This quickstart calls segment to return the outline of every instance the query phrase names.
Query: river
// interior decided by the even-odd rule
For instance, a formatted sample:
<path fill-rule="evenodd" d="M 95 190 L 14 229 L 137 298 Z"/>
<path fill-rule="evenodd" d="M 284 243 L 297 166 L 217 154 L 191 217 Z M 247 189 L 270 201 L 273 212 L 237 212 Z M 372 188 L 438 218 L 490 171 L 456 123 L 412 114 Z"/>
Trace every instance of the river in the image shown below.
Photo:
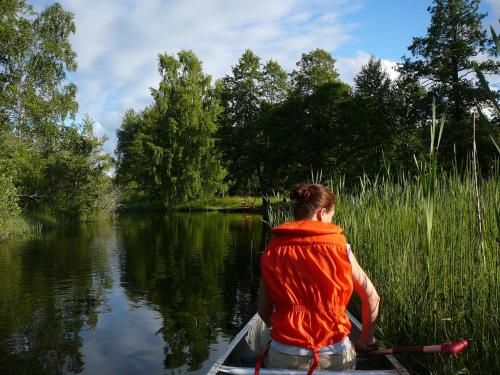
<path fill-rule="evenodd" d="M 113 220 L 88 223 L 46 233 L 41 238 L 0 243 L 0 374 L 205 374 L 237 332 L 255 312 L 259 279 L 259 259 L 265 239 L 262 217 L 257 215 L 204 213 L 177 213 L 164 215 L 127 215 Z"/>

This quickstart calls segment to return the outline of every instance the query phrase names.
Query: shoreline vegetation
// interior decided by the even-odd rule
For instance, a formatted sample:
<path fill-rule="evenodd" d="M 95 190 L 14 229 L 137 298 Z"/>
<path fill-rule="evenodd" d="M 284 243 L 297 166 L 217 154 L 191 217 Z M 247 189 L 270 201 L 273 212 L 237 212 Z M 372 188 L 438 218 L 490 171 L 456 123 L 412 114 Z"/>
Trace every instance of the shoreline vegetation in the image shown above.
<path fill-rule="evenodd" d="M 233 198 L 221 199 L 211 197 L 273 196 L 275 191 L 282 194 L 296 184 L 307 180 L 312 169 L 344 181 L 347 190 L 355 191 L 363 174 L 373 179 L 389 166 L 392 170 L 414 176 L 418 174 L 418 165 L 426 160 L 429 129 L 435 109 L 449 114 L 440 151 L 443 168 L 450 172 L 454 161 L 462 172 L 471 153 L 473 132 L 478 170 L 487 175 L 498 156 L 499 115 L 487 116 L 499 104 L 483 77 L 500 72 L 500 64 L 495 59 L 494 43 L 483 28 L 484 14 L 479 13 L 479 0 L 434 1 L 429 10 L 431 26 L 424 37 L 415 38 L 397 68 L 397 78 L 391 79 L 378 58 L 372 56 L 355 77 L 352 84 L 342 81 L 332 54 L 322 49 L 315 49 L 302 54 L 291 72 L 286 72 L 276 60 L 264 61 L 251 50 L 246 50 L 227 75 L 216 80 L 203 71 L 203 64 L 193 51 L 180 51 L 175 55 L 164 53 L 158 55 L 159 84 L 151 90 L 152 104 L 140 111 L 127 110 L 118 129 L 115 157 L 103 151 L 106 138 L 94 135 L 94 122 L 89 115 L 77 121 L 76 87 L 68 75 L 77 69 L 77 57 L 69 41 L 76 30 L 74 15 L 56 3 L 38 11 L 25 0 L 14 0 L 3 7 L 2 34 L 10 48 L 0 50 L 7 58 L 1 62 L 0 107 L 0 236 L 4 238 L 28 231 L 18 220 L 40 216 L 48 222 L 86 221 L 112 214 L 120 207 L 131 210 L 212 210 L 240 205 Z M 475 111 L 479 115 L 477 129 L 470 126 L 470 114 Z M 464 31 L 458 35 L 452 35 L 457 28 Z M 483 56 L 480 62 L 474 60 L 477 55 Z"/>
<path fill-rule="evenodd" d="M 242 196 L 236 195 L 232 196 L 228 195 L 223 197 L 216 197 L 195 199 L 189 202 L 185 202 L 171 205 L 170 207 L 166 207 L 162 201 L 142 202 L 136 202 L 128 204 L 123 204 L 118 207 L 118 213 L 141 212 L 170 212 L 174 211 L 179 212 L 203 211 L 232 212 L 245 212 L 266 214 L 266 209 L 262 197 L 254 196 Z M 287 199 L 277 195 L 272 197 L 268 198 L 270 203 L 275 204 L 279 202 L 287 201 Z"/>
<path fill-rule="evenodd" d="M 247 208 L 250 210 L 257 210 L 263 213 L 263 209 L 260 198 L 256 197 L 230 196 L 224 197 L 217 197 L 201 199 L 195 199 L 192 201 L 166 207 L 162 201 L 142 202 L 136 202 L 127 204 L 123 204 L 118 208 L 119 212 L 137 212 L 158 211 L 162 212 L 177 211 L 181 212 L 198 211 L 218 211 L 225 209 Z"/>

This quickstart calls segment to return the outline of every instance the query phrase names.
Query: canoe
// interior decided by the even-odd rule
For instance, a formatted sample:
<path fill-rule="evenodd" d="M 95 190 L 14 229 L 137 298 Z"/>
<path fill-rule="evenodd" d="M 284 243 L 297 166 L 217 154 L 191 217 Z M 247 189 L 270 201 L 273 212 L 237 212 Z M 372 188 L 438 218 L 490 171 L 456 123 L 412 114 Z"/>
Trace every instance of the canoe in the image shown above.
<path fill-rule="evenodd" d="M 225 352 L 209 370 L 208 375 L 221 375 L 225 374 L 240 375 L 253 375 L 256 356 L 250 349 L 245 339 L 247 334 L 251 328 L 258 320 L 258 316 L 256 313 L 231 342 Z M 315 370 L 314 374 L 329 375 L 337 374 L 350 375 L 390 375 L 410 375 L 409 373 L 395 357 L 391 355 L 375 356 L 358 357 L 356 369 L 349 371 L 339 371 Z M 270 368 L 261 368 L 260 375 L 304 375 L 308 372 L 304 370 L 297 370 Z M 352 324 L 350 338 L 353 342 L 357 341 L 361 332 L 361 324 L 353 315 L 348 312 L 349 318 Z"/>

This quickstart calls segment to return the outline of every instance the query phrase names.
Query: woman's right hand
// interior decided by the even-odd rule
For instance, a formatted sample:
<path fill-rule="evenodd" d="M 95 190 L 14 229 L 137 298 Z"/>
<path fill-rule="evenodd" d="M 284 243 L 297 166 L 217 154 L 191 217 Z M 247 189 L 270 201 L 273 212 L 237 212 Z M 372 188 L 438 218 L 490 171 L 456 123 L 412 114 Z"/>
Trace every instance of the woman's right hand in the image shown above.
<path fill-rule="evenodd" d="M 375 344 L 376 342 L 375 338 L 373 337 L 366 339 L 365 338 L 361 338 L 355 343 L 355 347 L 357 351 L 367 351 L 371 350 L 371 346 Z"/>

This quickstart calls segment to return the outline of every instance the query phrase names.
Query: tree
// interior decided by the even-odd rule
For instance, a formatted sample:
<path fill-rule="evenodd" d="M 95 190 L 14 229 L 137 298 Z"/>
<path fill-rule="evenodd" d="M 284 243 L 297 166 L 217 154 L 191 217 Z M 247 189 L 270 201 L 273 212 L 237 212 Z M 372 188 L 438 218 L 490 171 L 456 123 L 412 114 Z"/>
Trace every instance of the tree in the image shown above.
<path fill-rule="evenodd" d="M 500 64 L 489 58 L 495 52 L 492 40 L 488 38 L 480 23 L 486 15 L 478 12 L 480 0 L 434 0 L 433 5 L 427 9 L 431 16 L 431 22 L 426 36 L 414 38 L 412 43 L 408 48 L 414 58 L 405 58 L 400 70 L 404 73 L 412 75 L 425 83 L 436 100 L 447 103 L 449 115 L 449 125 L 443 140 L 449 144 L 443 146 L 451 159 L 452 147 L 455 143 L 460 159 L 464 157 L 469 144 L 470 130 L 470 110 L 479 103 L 484 103 L 486 99 L 486 93 L 477 83 L 473 75 L 473 63 L 481 55 L 481 62 L 477 62 L 478 69 L 485 74 L 497 74 L 500 70 Z"/>
<path fill-rule="evenodd" d="M 258 193 L 264 196 L 269 195 L 275 187 L 275 173 L 274 146 L 271 142 L 271 133 L 276 130 L 272 118 L 273 109 L 286 100 L 289 90 L 288 75 L 276 61 L 270 60 L 263 65 L 259 57 L 250 50 L 246 50 L 232 70 L 232 74 L 224 77 L 221 82 L 221 95 L 224 111 L 221 117 L 221 128 L 219 134 L 219 145 L 223 152 L 226 159 L 230 161 L 229 167 L 230 177 L 233 182 L 233 192 L 240 192 Z"/>
<path fill-rule="evenodd" d="M 311 174 L 311 169 L 315 171 L 323 170 L 324 175 L 332 175 L 338 173 L 337 164 L 338 158 L 345 156 L 341 147 L 345 134 L 343 117 L 344 107 L 350 100 L 350 87 L 339 80 L 333 57 L 326 51 L 318 49 L 303 55 L 297 63 L 297 69 L 292 72 L 291 77 L 292 85 L 291 92 L 286 101 L 277 107 L 273 112 L 273 118 L 269 120 L 273 124 L 271 138 L 271 146 L 276 180 L 281 181 L 280 185 L 288 187 L 295 183 L 308 180 Z"/>
<path fill-rule="evenodd" d="M 284 102 L 286 99 L 290 89 L 288 80 L 288 76 L 285 70 L 281 67 L 277 61 L 269 60 L 263 68 L 262 79 L 262 94 L 264 103 L 271 106 Z"/>
<path fill-rule="evenodd" d="M 292 82 L 295 93 L 300 96 L 306 96 L 311 94 L 319 87 L 327 83 L 338 82 L 338 73 L 335 67 L 335 60 L 330 53 L 322 49 L 317 49 L 307 53 L 302 54 L 301 58 L 297 63 L 297 69 L 292 72 L 291 77 Z"/>
<path fill-rule="evenodd" d="M 385 162 L 393 161 L 395 139 L 398 134 L 397 124 L 394 117 L 394 100 L 392 84 L 388 74 L 382 66 L 381 60 L 371 56 L 369 60 L 361 69 L 354 79 L 354 96 L 351 104 L 353 108 L 346 114 L 350 117 L 348 138 L 353 142 L 344 149 L 349 149 L 347 161 L 351 161 L 351 166 L 356 165 L 358 169 L 362 166 L 363 172 L 371 177 L 379 173 Z M 345 171 L 349 178 L 355 177 L 356 171 L 348 169 L 347 165 Z"/>
<path fill-rule="evenodd" d="M 257 171 L 261 169 L 261 157 L 264 151 L 260 149 L 263 137 L 261 124 L 259 121 L 263 99 L 262 92 L 263 75 L 260 58 L 250 50 L 246 50 L 240 58 L 237 65 L 232 68 L 232 74 L 222 78 L 220 94 L 223 112 L 220 118 L 221 125 L 218 137 L 220 147 L 226 160 L 230 161 L 228 167 L 230 173 L 229 177 L 233 182 L 233 189 L 243 191 L 250 179 L 258 180 Z M 268 88 L 268 95 L 273 96 L 272 90 Z M 272 80 L 270 76 L 268 81 L 271 85 Z M 257 180 L 257 188 L 260 184 Z"/>
<path fill-rule="evenodd" d="M 11 178 L 4 174 L 0 170 L 0 240 L 9 234 L 6 228 L 10 220 L 19 216 L 20 210 L 18 203 L 18 198 L 17 191 L 13 183 Z"/>
<path fill-rule="evenodd" d="M 38 15 L 24 0 L 8 0 L 0 5 L 0 17 L 2 28 L 0 35 L 0 114 L 3 118 L 2 122 L 7 122 L 19 132 L 46 136 L 54 132 L 50 129 L 53 123 L 62 124 L 66 118 L 74 116 L 77 109 L 76 96 L 76 85 L 66 82 L 66 72 L 76 70 L 76 53 L 72 50 L 69 38 L 76 31 L 72 14 L 66 11 L 57 3 L 48 7 Z"/>
<path fill-rule="evenodd" d="M 281 106 L 287 99 L 290 90 L 290 86 L 287 73 L 276 61 L 270 60 L 263 66 L 262 95 L 262 99 L 261 110 L 259 118 L 261 133 L 260 141 L 257 148 L 257 155 L 260 159 L 258 165 L 257 173 L 260 184 L 260 189 L 263 196 L 271 195 L 272 191 L 280 188 L 283 182 L 276 172 L 282 163 L 276 151 L 276 144 L 272 142 L 273 138 L 273 134 L 280 131 L 276 126 L 277 124 L 274 117 L 275 109 Z"/>
<path fill-rule="evenodd" d="M 215 148 L 215 134 L 218 128 L 217 119 L 221 111 L 215 88 L 211 85 L 211 77 L 203 73 L 200 60 L 190 51 L 180 51 L 176 57 L 165 54 L 159 54 L 159 71 L 162 77 L 158 88 L 151 90 L 155 103 L 140 114 L 128 111 L 125 116 L 118 134 L 118 166 L 116 179 L 131 200 L 137 197 L 149 198 L 155 195 L 161 199 L 167 207 L 193 199 L 225 192 L 226 186 L 223 181 L 227 173 L 221 164 L 219 152 Z"/>
<path fill-rule="evenodd" d="M 47 7 L 39 13 L 23 0 L 7 0 L 0 3 L 0 173 L 6 175 L 13 185 L 24 209 L 37 209 L 41 206 L 58 215 L 84 218 L 97 215 L 99 211 L 113 210 L 114 202 L 110 178 L 106 175 L 111 165 L 109 156 L 103 152 L 104 138 L 94 137 L 92 121 L 88 118 L 80 124 L 72 122 L 77 111 L 76 86 L 67 80 L 67 73 L 76 69 L 76 55 L 69 40 L 75 29 L 72 13 L 66 11 L 57 3 Z"/>
<path fill-rule="evenodd" d="M 161 186 L 155 178 L 155 170 L 151 166 L 152 155 L 148 154 L 149 149 L 147 145 L 153 141 L 152 130 L 156 123 L 151 121 L 152 116 L 149 112 L 154 112 L 154 108 L 149 108 L 139 113 L 129 109 L 124 115 L 120 129 L 117 130 L 117 146 L 115 152 L 117 158 L 116 163 L 117 169 L 116 171 L 115 182 L 120 188 L 121 201 L 126 203 L 133 202 L 141 202 L 158 200 L 161 195 Z"/>
<path fill-rule="evenodd" d="M 397 160 L 397 164 L 404 172 L 416 171 L 415 157 L 419 160 L 428 159 L 428 146 L 430 142 L 428 138 L 429 130 L 426 125 L 431 115 L 432 107 L 432 98 L 428 93 L 424 86 L 413 76 L 406 74 L 400 74 L 393 83 L 393 107 L 391 111 L 394 119 L 394 126 L 396 133 L 394 140 L 395 152 L 394 159 Z"/>
<path fill-rule="evenodd" d="M 88 115 L 83 121 L 80 129 L 75 126 L 65 126 L 61 127 L 60 133 L 55 147 L 57 151 L 48 155 L 44 172 L 44 178 L 40 188 L 45 202 L 52 211 L 62 216 L 76 217 L 82 219 L 94 218 L 101 213 L 109 213 L 113 211 L 116 203 L 110 177 L 106 174 L 112 166 L 110 156 L 102 151 L 106 137 L 96 137 L 93 132 L 94 122 Z"/>
<path fill-rule="evenodd" d="M 382 66 L 380 59 L 376 59 L 372 54 L 367 64 L 363 65 L 360 71 L 354 79 L 354 85 L 355 95 L 362 98 L 370 99 L 372 105 L 387 106 L 391 99 L 391 81 L 387 72 Z"/>

